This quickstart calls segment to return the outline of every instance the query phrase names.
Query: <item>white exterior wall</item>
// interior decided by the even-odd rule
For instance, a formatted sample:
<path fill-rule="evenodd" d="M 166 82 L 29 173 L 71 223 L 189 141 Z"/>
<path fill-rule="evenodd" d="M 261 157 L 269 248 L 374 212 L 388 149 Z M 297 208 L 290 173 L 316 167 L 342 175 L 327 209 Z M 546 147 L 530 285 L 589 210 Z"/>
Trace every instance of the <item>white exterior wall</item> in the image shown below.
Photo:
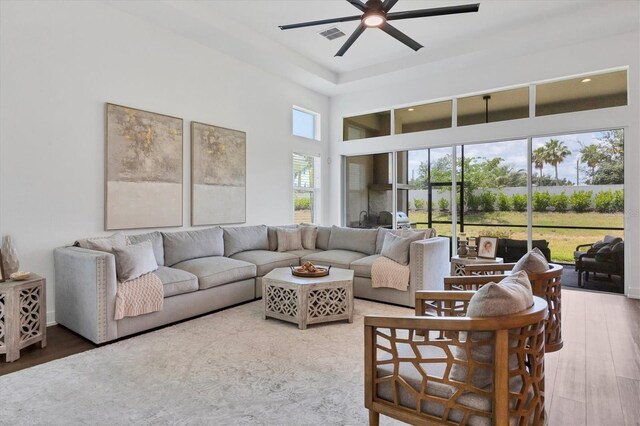
<path fill-rule="evenodd" d="M 190 226 L 190 120 L 247 131 L 247 224 L 283 224 L 293 222 L 292 177 L 292 153 L 313 154 L 328 158 L 328 97 L 319 94 L 123 12 L 105 2 L 83 1 L 55 2 L 44 1 L 12 2 L 1 1 L 0 10 L 0 235 L 12 234 L 20 256 L 21 268 L 47 277 L 48 318 L 52 321 L 55 293 L 53 249 L 83 237 L 106 234 L 104 227 L 104 104 L 108 102 L 184 118 L 184 144 L 183 225 Z M 322 113 L 322 143 L 291 135 L 291 108 L 293 104 Z M 329 173 L 322 169 L 323 182 L 327 188 Z"/>
<path fill-rule="evenodd" d="M 425 67 L 422 76 L 413 80 L 404 79 L 370 90 L 333 97 L 331 101 L 331 160 L 334 165 L 340 164 L 342 156 L 446 146 L 461 144 L 521 139 L 530 136 L 557 135 L 617 128 L 625 128 L 625 180 L 628 184 L 625 196 L 626 273 L 625 278 L 626 294 L 640 299 L 640 267 L 636 259 L 640 258 L 640 187 L 634 184 L 640 180 L 640 139 L 639 110 L 640 74 L 639 68 L 640 34 L 636 31 L 615 36 L 565 47 L 550 46 L 545 52 L 527 52 L 527 46 L 522 46 L 522 55 L 509 58 L 494 58 L 489 55 L 466 67 L 457 66 L 449 68 L 434 63 L 434 72 Z M 614 68 L 629 67 L 629 101 L 627 106 L 446 129 L 352 141 L 342 143 L 342 117 L 354 115 L 467 94 L 484 92 L 502 88 Z M 331 223 L 340 223 L 343 202 L 340 173 L 331 173 Z M 634 4 L 634 14 L 638 14 L 639 4 Z M 538 30 L 544 33 L 544 24 Z"/>

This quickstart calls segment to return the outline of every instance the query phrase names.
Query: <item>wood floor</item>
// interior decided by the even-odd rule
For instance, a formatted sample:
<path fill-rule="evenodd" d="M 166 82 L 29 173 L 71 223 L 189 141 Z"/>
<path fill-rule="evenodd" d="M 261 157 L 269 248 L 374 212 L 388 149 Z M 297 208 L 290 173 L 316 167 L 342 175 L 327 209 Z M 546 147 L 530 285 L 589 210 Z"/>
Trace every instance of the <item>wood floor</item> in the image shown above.
<path fill-rule="evenodd" d="M 550 425 L 595 425 L 599 426 L 640 425 L 640 301 L 629 299 L 619 295 L 563 289 L 562 297 L 563 331 L 564 347 L 559 351 L 545 355 L 546 379 L 546 406 Z M 42 350 L 35 345 L 22 351 L 20 360 L 12 363 L 4 363 L 4 355 L 0 356 L 0 375 L 9 373 L 94 348 L 94 344 L 60 326 L 48 327 L 48 347 Z"/>

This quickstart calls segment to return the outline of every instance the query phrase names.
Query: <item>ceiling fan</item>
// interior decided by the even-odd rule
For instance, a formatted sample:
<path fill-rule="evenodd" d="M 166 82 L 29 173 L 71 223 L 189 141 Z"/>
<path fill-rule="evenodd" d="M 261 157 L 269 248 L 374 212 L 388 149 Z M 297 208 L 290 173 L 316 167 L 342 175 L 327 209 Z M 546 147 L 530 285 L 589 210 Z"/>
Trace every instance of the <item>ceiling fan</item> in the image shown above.
<path fill-rule="evenodd" d="M 406 11 L 389 13 L 390 9 L 396 4 L 398 0 L 369 0 L 364 3 L 359 0 L 345 0 L 361 11 L 363 15 L 357 15 L 279 26 L 280 29 L 285 30 L 327 24 L 360 20 L 360 24 L 340 49 L 335 56 L 342 56 L 363 32 L 367 28 L 379 28 L 385 32 L 416 51 L 423 47 L 423 46 L 391 25 L 387 21 L 454 14 L 474 12 L 479 11 L 479 3 L 463 5 Z"/>

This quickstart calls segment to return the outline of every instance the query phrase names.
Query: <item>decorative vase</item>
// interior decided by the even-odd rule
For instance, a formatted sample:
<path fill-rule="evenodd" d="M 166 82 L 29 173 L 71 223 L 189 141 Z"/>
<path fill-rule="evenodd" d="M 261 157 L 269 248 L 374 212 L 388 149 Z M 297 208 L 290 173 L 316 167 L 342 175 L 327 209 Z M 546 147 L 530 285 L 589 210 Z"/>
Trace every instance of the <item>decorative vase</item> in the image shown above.
<path fill-rule="evenodd" d="M 466 239 L 462 239 L 459 241 L 458 256 L 461 257 L 467 257 L 468 253 L 467 243 Z"/>
<path fill-rule="evenodd" d="M 17 251 L 15 247 L 11 236 L 8 235 L 3 237 L 2 248 L 2 260 L 4 263 L 4 271 L 6 276 L 9 277 L 13 273 L 19 271 L 19 262 L 18 255 Z"/>

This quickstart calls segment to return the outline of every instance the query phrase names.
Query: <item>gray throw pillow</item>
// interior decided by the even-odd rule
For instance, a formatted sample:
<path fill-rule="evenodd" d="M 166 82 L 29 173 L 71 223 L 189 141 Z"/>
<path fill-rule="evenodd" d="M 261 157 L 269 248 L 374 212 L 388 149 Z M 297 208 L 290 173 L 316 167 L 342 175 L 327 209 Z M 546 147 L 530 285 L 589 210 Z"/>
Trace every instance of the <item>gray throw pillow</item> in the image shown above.
<path fill-rule="evenodd" d="M 127 238 L 122 232 L 118 232 L 110 236 L 91 238 L 87 239 L 79 240 L 80 247 L 93 250 L 108 252 L 113 252 L 113 248 L 120 248 L 125 247 L 128 243 Z"/>
<path fill-rule="evenodd" d="M 147 241 L 141 243 L 127 246 L 122 248 L 114 248 L 113 252 L 115 256 L 116 271 L 119 282 L 125 282 L 137 278 L 147 273 L 152 272 L 158 269 L 158 265 L 156 261 L 151 242 Z"/>
<path fill-rule="evenodd" d="M 522 257 L 515 265 L 512 270 L 512 274 L 520 271 L 524 271 L 528 273 L 540 273 L 545 272 L 549 270 L 549 265 L 543 253 L 536 247 Z"/>
<path fill-rule="evenodd" d="M 283 252 L 295 250 L 303 250 L 302 241 L 302 234 L 300 229 L 279 228 L 276 232 L 277 232 L 278 245 L 277 252 Z"/>
<path fill-rule="evenodd" d="M 599 262 L 604 262 L 611 261 L 612 259 L 611 254 L 612 250 L 612 246 L 608 244 L 599 249 L 595 255 L 595 260 Z"/>
<path fill-rule="evenodd" d="M 526 271 L 520 271 L 505 278 L 498 283 L 488 283 L 479 289 L 470 300 L 466 315 L 468 317 L 489 317 L 515 314 L 530 308 L 533 304 L 533 295 Z M 469 334 L 462 331 L 459 336 L 460 341 L 466 341 L 468 337 L 474 342 L 488 341 L 486 344 L 478 343 L 470 350 L 472 359 L 478 362 L 490 364 L 493 362 L 493 349 L 490 341 L 494 332 L 473 332 Z M 493 367 L 475 367 L 471 381 L 474 387 L 484 388 L 492 383 L 493 377 Z M 454 364 L 451 369 L 450 379 L 466 383 L 468 373 L 466 365 Z M 464 347 L 456 346 L 454 355 L 456 359 L 467 360 L 467 354 Z M 510 369 L 516 368 L 518 362 L 517 357 L 513 354 L 509 359 Z M 512 347 L 517 344 L 517 340 L 510 340 L 508 344 Z"/>
<path fill-rule="evenodd" d="M 385 228 L 380 227 L 378 230 L 376 242 L 376 253 L 374 254 L 381 254 L 382 248 L 385 238 L 388 233 L 393 233 L 393 230 Z"/>
<path fill-rule="evenodd" d="M 252 250 L 269 250 L 268 230 L 266 225 L 259 225 L 255 226 L 229 227 L 224 228 L 224 256 L 228 257 L 240 252 Z"/>
<path fill-rule="evenodd" d="M 278 247 L 277 230 L 279 228 L 297 229 L 298 225 L 292 225 L 272 226 L 268 226 L 268 242 L 269 246 L 268 250 L 272 251 L 276 251 Z"/>
<path fill-rule="evenodd" d="M 221 227 L 215 227 L 198 230 L 185 231 L 170 233 L 162 233 L 164 250 L 165 264 L 171 266 L 183 261 L 198 258 L 214 256 L 222 256 L 224 252 L 223 232 Z"/>
<path fill-rule="evenodd" d="M 347 250 L 359 252 L 371 255 L 375 254 L 376 246 L 376 242 L 378 231 L 377 229 L 357 229 L 333 226 L 331 230 L 328 247 L 329 250 Z"/>
<path fill-rule="evenodd" d="M 299 228 L 301 232 L 302 245 L 304 249 L 316 249 L 316 241 L 318 233 L 318 227 L 316 226 L 301 225 Z"/>
<path fill-rule="evenodd" d="M 146 241 L 150 241 L 153 249 L 156 260 L 159 266 L 164 266 L 164 251 L 162 235 L 160 231 L 155 231 L 149 233 L 133 235 L 128 235 L 127 237 L 131 244 L 137 244 Z"/>
<path fill-rule="evenodd" d="M 402 237 L 390 232 L 386 233 L 382 249 L 380 254 L 400 264 L 405 265 L 409 264 L 410 245 L 412 242 L 424 239 L 424 235 L 421 233 L 416 233 L 415 235 L 408 237 Z"/>

